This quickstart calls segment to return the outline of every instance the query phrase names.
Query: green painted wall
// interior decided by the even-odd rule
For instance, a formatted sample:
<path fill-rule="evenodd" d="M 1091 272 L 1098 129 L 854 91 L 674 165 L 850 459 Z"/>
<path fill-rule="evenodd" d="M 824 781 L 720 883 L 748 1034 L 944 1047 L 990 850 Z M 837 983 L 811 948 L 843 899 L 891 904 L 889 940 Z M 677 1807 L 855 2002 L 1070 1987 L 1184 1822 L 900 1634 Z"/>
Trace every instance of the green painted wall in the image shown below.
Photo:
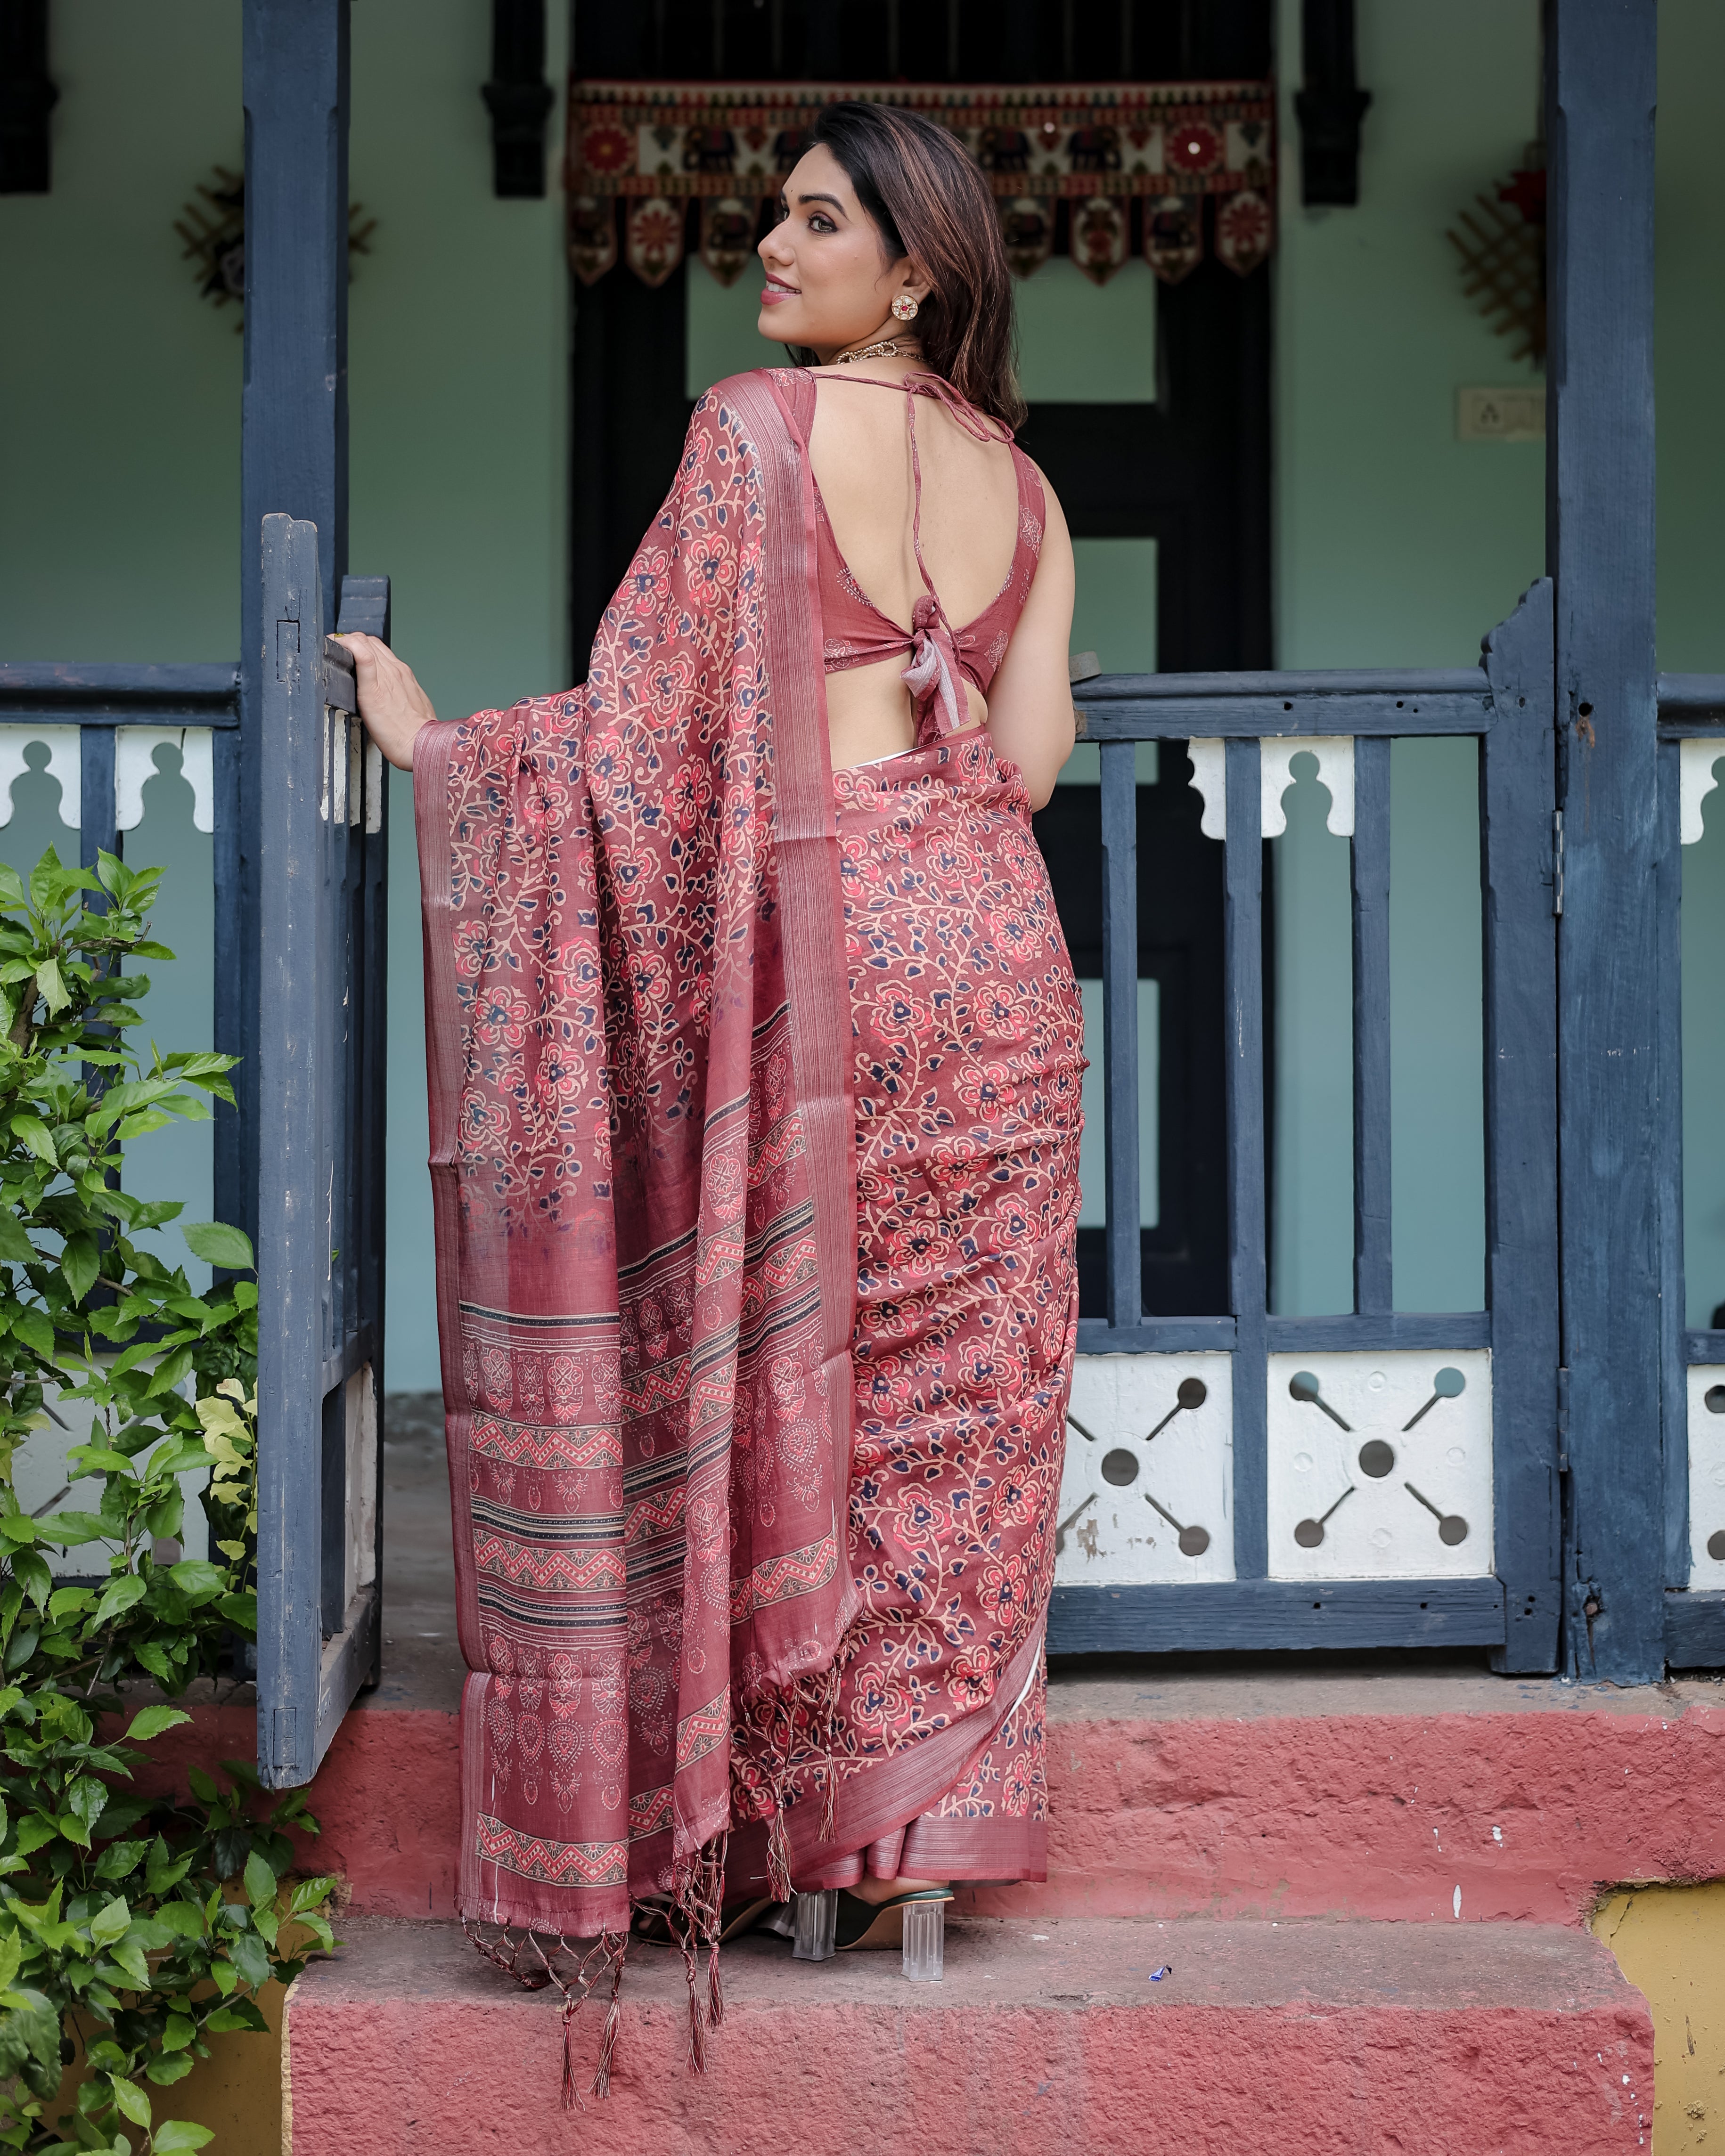
<path fill-rule="evenodd" d="M 1725 348 L 1725 245 L 1712 209 L 1715 189 L 1708 174 L 1717 139 L 1717 85 L 1725 65 L 1725 14 L 1713 0 L 1662 0 L 1657 218 L 1656 353 L 1659 423 L 1659 662 L 1669 670 L 1725 671 L 1725 549 L 1719 506 L 1725 490 L 1725 405 L 1719 394 L 1719 356 Z M 1716 791 L 1705 801 L 1706 836 L 1683 853 L 1683 952 L 1686 1299 L 1688 1324 L 1704 1327 L 1725 1298 L 1725 796 Z"/>
<path fill-rule="evenodd" d="M 1396 0 L 1360 0 L 1359 76 L 1370 90 L 1357 208 L 1303 211 L 1295 159 L 1284 162 L 1277 278 L 1277 641 L 1285 666 L 1464 665 L 1543 565 L 1542 446 L 1457 440 L 1455 390 L 1537 379 L 1480 320 L 1464 297 L 1446 231 L 1471 198 L 1521 162 L 1537 121 L 1537 9 L 1500 0 L 1454 0 L 1439 10 Z M 1397 1301 L 1404 1308 L 1478 1306 L 1482 1264 L 1475 808 L 1470 773 L 1453 748 L 1396 749 L 1392 921 Z M 1672 670 L 1725 670 L 1718 504 L 1725 479 L 1725 429 L 1716 357 L 1725 341 L 1725 261 L 1709 185 L 1717 85 L 1725 70 L 1725 13 L 1712 0 L 1661 0 L 1656 329 L 1660 442 L 1660 664 Z M 1275 842 L 1278 971 L 1273 1274 L 1276 1307 L 1297 1313 L 1350 1306 L 1352 1178 L 1346 850 L 1305 800 L 1310 781 L 1289 796 L 1289 834 Z M 1701 1322 L 1725 1294 L 1725 1151 L 1718 1073 L 1725 1065 L 1725 834 L 1713 828 L 1685 857 L 1686 1178 L 1690 1322 Z M 1299 53 L 1298 0 L 1280 0 L 1281 50 Z M 1283 95 L 1284 141 L 1295 140 L 1291 69 Z"/>
<path fill-rule="evenodd" d="M 1446 230 L 1475 195 L 1522 163 L 1536 123 L 1537 9 L 1493 0 L 1455 0 L 1437 10 L 1398 0 L 1360 0 L 1359 76 L 1373 95 L 1364 131 L 1359 207 L 1309 211 L 1300 207 L 1297 158 L 1284 158 L 1276 297 L 1276 656 L 1285 666 L 1465 665 L 1543 565 L 1542 445 L 1459 442 L 1455 421 L 1458 387 L 1537 380 L 1465 300 Z M 1393 1102 L 1397 1301 L 1404 1309 L 1479 1307 L 1483 1267 L 1476 809 L 1464 746 L 1408 744 L 1396 747 L 1393 768 Z M 1288 795 L 1289 831 L 1274 842 L 1277 968 L 1272 1271 L 1274 1306 L 1291 1314 L 1352 1308 L 1351 976 L 1347 844 L 1323 828 L 1328 796 L 1309 778 Z M 1465 896 L 1472 876 L 1472 945 L 1430 906 L 1439 895 Z M 1299 54 L 1298 0 L 1280 0 L 1280 50 Z M 1284 141 L 1296 141 L 1291 69 L 1282 95 Z"/>
<path fill-rule="evenodd" d="M 227 0 L 55 0 L 56 186 L 49 198 L 0 198 L 0 243 L 12 304 L 0 352 L 0 650 L 32 657 L 224 658 L 235 649 L 239 346 L 233 316 L 199 300 L 172 227 L 200 177 L 239 158 L 238 10 Z M 1456 388 L 1527 378 L 1463 300 L 1444 230 L 1474 194 L 1518 162 L 1534 126 L 1536 9 L 1498 0 L 1361 0 L 1361 77 L 1372 90 L 1358 209 L 1303 212 L 1293 158 L 1285 161 L 1277 279 L 1277 654 L 1284 665 L 1465 664 L 1542 563 L 1541 448 L 1456 441 Z M 354 10 L 353 192 L 379 227 L 352 290 L 353 567 L 394 574 L 398 640 L 448 714 L 564 684 L 573 671 L 564 629 L 567 300 L 557 202 L 495 202 L 480 85 L 489 69 L 486 11 L 451 0 L 366 0 Z M 1404 1306 L 1461 1305 L 1479 1297 L 1477 939 L 1460 903 L 1472 875 L 1470 777 L 1453 749 L 1396 752 L 1396 1255 Z M 1712 382 L 1725 308 L 1711 191 L 1712 89 L 1725 73 L 1725 14 L 1713 0 L 1663 0 L 1659 247 L 1662 664 L 1725 669 L 1716 582 L 1724 424 Z M 1326 797 L 1309 776 L 1289 793 L 1290 831 L 1275 843 L 1280 1000 L 1274 1270 L 1280 1308 L 1337 1308 L 1347 1301 L 1350 1200 L 1345 844 L 1321 828 Z M 435 1383 L 415 871 L 406 783 L 398 778 L 390 1086 L 391 1383 Z M 1725 815 L 1718 795 L 1704 844 L 1686 852 L 1686 1112 L 1692 1319 L 1725 1297 L 1725 1171 L 1716 1080 L 1725 1051 Z M 162 932 L 189 955 L 152 1006 L 160 1037 L 188 1045 L 208 1034 L 208 841 L 189 830 L 189 797 L 167 752 L 130 854 L 172 865 Z M 1143 653 L 1145 562 L 1117 550 L 1086 564 L 1079 644 Z M 164 1134 L 134 1162 L 134 1181 L 207 1205 L 207 1144 Z M 48 779 L 23 780 L 0 853 L 21 860 L 63 831 Z M 1084 348 L 1151 300 L 1117 280 Z M 1280 0 L 1282 50 L 1298 54 L 1298 0 Z M 1142 322 L 1110 364 L 1149 350 Z M 554 5 L 551 79 L 563 65 Z"/>
<path fill-rule="evenodd" d="M 239 9 L 228 0 L 54 0 L 51 65 L 62 95 L 54 117 L 54 189 L 47 198 L 0 197 L 0 245 L 9 304 L 0 351 L 0 651 L 33 658 L 225 659 L 238 652 L 238 435 L 241 349 L 234 312 L 201 300 L 172 225 L 212 165 L 241 163 Z M 394 578 L 396 639 L 446 714 L 566 685 L 566 298 L 559 200 L 500 203 L 492 197 L 487 119 L 478 94 L 490 66 L 488 13 L 462 0 L 368 0 L 353 9 L 352 194 L 379 223 L 351 290 L 352 567 Z M 435 1384 L 417 900 L 409 786 L 396 776 L 392 873 L 389 1382 L 403 1388 Z M 172 865 L 161 929 L 183 963 L 160 974 L 151 1014 L 164 1041 L 208 1043 L 209 960 L 209 840 L 193 832 L 183 783 L 153 781 L 128 854 Z M 128 1166 L 135 1188 L 188 1196 L 190 1218 L 209 1212 L 207 1137 L 157 1137 Z M 15 861 L 67 840 L 47 780 L 23 781 L 0 852 Z M 567 51 L 555 6 L 547 74 L 559 82 Z"/>

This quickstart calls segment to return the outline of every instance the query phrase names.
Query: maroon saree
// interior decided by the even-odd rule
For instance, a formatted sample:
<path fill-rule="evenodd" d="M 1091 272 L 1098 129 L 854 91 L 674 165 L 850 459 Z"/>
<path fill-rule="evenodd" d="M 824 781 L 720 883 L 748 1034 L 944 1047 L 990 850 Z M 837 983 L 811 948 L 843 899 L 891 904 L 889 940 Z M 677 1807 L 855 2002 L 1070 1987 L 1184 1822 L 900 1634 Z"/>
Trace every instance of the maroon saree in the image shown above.
<path fill-rule="evenodd" d="M 812 1887 L 936 1866 L 935 1876 L 1042 1876 L 1041 1661 L 1074 1327 L 1081 1015 L 1022 787 L 979 735 L 833 778 L 828 757 L 811 480 L 780 376 L 764 372 L 721 382 L 697 404 L 676 483 L 603 620 L 583 689 L 421 731 L 414 774 L 424 900 L 440 1321 L 463 1656 L 461 1914 L 517 1933 L 616 1938 L 640 1898 L 666 1896 L 708 1937 L 723 1881 Z"/>

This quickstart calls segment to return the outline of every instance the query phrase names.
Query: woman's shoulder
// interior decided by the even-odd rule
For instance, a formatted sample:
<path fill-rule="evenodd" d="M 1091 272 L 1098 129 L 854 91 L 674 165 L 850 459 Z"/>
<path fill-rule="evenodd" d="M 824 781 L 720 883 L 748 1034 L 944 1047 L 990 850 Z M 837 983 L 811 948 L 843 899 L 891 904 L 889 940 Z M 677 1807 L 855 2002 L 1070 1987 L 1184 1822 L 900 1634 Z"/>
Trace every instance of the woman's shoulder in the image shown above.
<path fill-rule="evenodd" d="M 720 405 L 749 390 L 776 386 L 780 388 L 803 376 L 805 371 L 785 365 L 767 365 L 755 369 L 736 372 L 711 384 L 698 401 L 695 408 L 697 413 Z"/>
<path fill-rule="evenodd" d="M 691 436 L 726 425 L 733 415 L 745 416 L 748 424 L 758 430 L 781 426 L 794 438 L 806 439 L 812 415 L 813 390 L 806 371 L 789 366 L 768 367 L 732 374 L 713 384 L 696 403 L 690 422 Z"/>

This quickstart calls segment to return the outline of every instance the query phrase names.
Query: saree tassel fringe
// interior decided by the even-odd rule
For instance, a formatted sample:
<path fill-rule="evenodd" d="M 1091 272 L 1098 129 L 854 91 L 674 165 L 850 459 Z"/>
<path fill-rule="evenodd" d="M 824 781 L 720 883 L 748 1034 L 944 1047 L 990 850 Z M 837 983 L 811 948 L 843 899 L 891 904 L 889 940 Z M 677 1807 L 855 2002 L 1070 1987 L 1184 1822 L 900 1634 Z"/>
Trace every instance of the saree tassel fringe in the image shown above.
<path fill-rule="evenodd" d="M 769 1877 L 774 1901 L 783 1902 L 789 1902 L 792 1893 L 789 1866 L 789 1846 L 781 1804 L 773 1810 L 769 1825 L 767 1850 Z"/>
<path fill-rule="evenodd" d="M 688 2062 L 693 2072 L 705 2071 L 705 2030 L 708 2020 L 716 2026 L 721 2019 L 722 1996 L 717 1969 L 723 1929 L 723 1903 L 728 1835 L 723 1832 L 714 1836 L 678 1870 L 674 1906 L 682 1921 L 680 1941 L 688 1989 L 690 2015 Z M 708 1953 L 708 2012 L 704 2016 L 697 1987 L 698 1948 L 704 1943 Z"/>
<path fill-rule="evenodd" d="M 610 2075 L 620 2020 L 620 1996 L 627 1943 L 627 1933 L 616 1936 L 618 1942 L 612 1969 L 611 1989 L 597 2065 L 590 2092 L 597 2099 L 605 2099 L 610 2094 Z M 565 2092 L 570 2087 L 568 2042 L 569 2023 L 579 1999 L 565 2011 Z M 564 2107 L 569 2107 L 566 2092 Z"/>
<path fill-rule="evenodd" d="M 525 1989 L 538 1990 L 554 1986 L 562 1995 L 563 2046 L 562 2107 L 584 2110 L 577 2089 L 572 2046 L 574 2019 L 579 2010 L 608 1973 L 610 1978 L 610 1991 L 598 2066 L 589 2092 L 600 2099 L 607 2096 L 620 2016 L 620 1999 L 628 1939 L 627 1932 L 606 1932 L 577 1960 L 577 1948 L 559 1934 L 549 1953 L 538 1934 L 504 1926 L 492 1938 L 474 1920 L 462 1918 L 464 1933 L 482 1957 L 508 1974 Z M 576 1962 L 572 1974 L 565 1974 L 562 1965 L 565 1957 Z"/>
<path fill-rule="evenodd" d="M 834 1840 L 837 1831 L 837 1778 L 835 1763 L 829 1753 L 822 1778 L 823 1793 L 821 1832 L 823 1840 L 830 1843 Z"/>
<path fill-rule="evenodd" d="M 708 1972 L 708 2010 L 709 2027 L 719 2027 L 723 2021 L 723 1996 L 720 1972 L 720 1938 L 716 1933 L 709 1943 Z"/>

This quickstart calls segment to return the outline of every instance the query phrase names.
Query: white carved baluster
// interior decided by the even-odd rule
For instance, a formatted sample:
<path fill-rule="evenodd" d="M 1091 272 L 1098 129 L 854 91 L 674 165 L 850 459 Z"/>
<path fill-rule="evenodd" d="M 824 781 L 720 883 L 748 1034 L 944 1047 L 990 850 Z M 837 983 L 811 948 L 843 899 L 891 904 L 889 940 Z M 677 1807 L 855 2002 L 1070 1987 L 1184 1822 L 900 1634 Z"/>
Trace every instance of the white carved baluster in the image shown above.
<path fill-rule="evenodd" d="M 116 729 L 116 824 L 120 832 L 136 829 L 144 818 L 143 788 L 159 772 L 153 757 L 157 748 L 164 745 L 177 749 L 182 756 L 181 775 L 192 788 L 193 828 L 208 834 L 214 829 L 212 732 L 209 727 L 167 728 L 138 726 Z"/>
<path fill-rule="evenodd" d="M 1277 837 L 1287 829 L 1282 796 L 1292 783 L 1291 762 L 1300 753 L 1311 753 L 1318 762 L 1318 778 L 1331 795 L 1326 827 L 1334 834 L 1351 838 L 1354 827 L 1353 740 L 1350 737 L 1274 737 L 1260 740 L 1263 836 Z"/>
<path fill-rule="evenodd" d="M 0 828 L 10 823 L 13 811 L 13 788 L 17 780 L 30 771 L 25 752 L 33 743 L 40 743 L 49 750 L 48 774 L 61 783 L 59 819 L 68 828 L 77 829 L 81 820 L 81 731 L 79 727 L 7 724 L 0 726 Z"/>
<path fill-rule="evenodd" d="M 1701 737 L 1684 739 L 1680 745 L 1680 834 L 1681 845 L 1697 844 L 1704 835 L 1703 800 L 1718 783 L 1714 770 L 1716 762 L 1725 756 L 1725 739 Z"/>

